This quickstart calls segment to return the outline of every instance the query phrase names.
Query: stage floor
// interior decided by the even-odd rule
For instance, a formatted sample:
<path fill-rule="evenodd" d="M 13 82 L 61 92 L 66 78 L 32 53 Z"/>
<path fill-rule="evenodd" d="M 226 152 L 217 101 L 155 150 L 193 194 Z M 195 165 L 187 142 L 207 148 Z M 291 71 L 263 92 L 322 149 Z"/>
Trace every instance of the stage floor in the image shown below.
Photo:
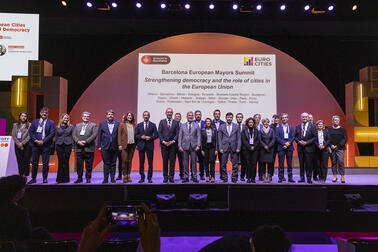
<path fill-rule="evenodd" d="M 346 184 L 341 184 L 339 174 L 338 177 L 338 181 L 335 183 L 332 182 L 333 175 L 329 173 L 325 184 L 314 182 L 314 184 L 301 183 L 297 183 L 300 178 L 298 169 L 294 169 L 294 175 L 293 177 L 296 183 L 291 183 L 285 182 L 279 184 L 281 185 L 320 185 L 325 185 L 330 186 L 335 185 L 378 185 L 378 168 L 362 169 L 357 169 L 355 168 L 346 170 L 346 176 L 345 174 Z M 85 181 L 80 185 L 102 185 L 103 177 L 103 172 L 93 172 L 92 175 L 91 184 L 86 184 Z M 56 185 L 56 173 L 49 173 L 47 184 L 43 184 L 40 172 L 37 177 L 37 183 L 34 185 Z M 163 185 L 163 174 L 160 170 L 153 173 L 153 183 L 151 184 L 147 183 L 147 177 L 144 183 L 139 185 L 147 184 L 152 185 Z M 122 185 L 139 184 L 140 176 L 138 172 L 134 171 L 131 175 L 132 182 L 124 184 L 121 180 L 117 180 L 115 184 L 110 183 L 106 185 Z M 278 184 L 278 179 L 277 170 L 271 183 L 265 183 L 262 181 L 258 181 L 258 176 L 254 185 L 267 185 Z M 71 171 L 70 176 L 70 183 L 63 183 L 58 185 L 75 185 L 73 182 L 77 179 L 77 174 Z M 165 185 L 174 185 L 183 184 L 179 178 L 179 173 L 176 171 L 175 178 L 175 183 L 168 183 Z M 215 178 L 216 180 L 214 184 L 225 184 L 219 177 L 219 172 L 216 172 Z M 212 183 L 208 183 L 202 180 L 198 183 L 189 182 L 184 184 L 205 184 L 212 185 Z M 247 184 L 246 182 L 239 179 L 237 183 L 238 185 Z M 228 172 L 229 180 L 228 184 L 235 184 L 231 182 L 231 172 Z"/>

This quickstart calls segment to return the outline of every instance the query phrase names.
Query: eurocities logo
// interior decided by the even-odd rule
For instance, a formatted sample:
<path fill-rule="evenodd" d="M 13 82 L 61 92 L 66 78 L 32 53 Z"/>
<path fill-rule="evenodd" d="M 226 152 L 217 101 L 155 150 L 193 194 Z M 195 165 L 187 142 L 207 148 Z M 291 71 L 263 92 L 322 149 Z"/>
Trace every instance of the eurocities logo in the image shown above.
<path fill-rule="evenodd" d="M 244 66 L 253 66 L 253 57 L 244 57 Z"/>

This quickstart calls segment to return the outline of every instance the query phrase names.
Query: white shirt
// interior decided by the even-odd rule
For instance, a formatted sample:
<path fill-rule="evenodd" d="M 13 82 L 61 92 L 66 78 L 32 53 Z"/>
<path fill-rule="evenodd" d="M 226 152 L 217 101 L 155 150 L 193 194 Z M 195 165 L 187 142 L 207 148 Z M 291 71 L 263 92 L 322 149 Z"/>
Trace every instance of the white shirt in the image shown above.
<path fill-rule="evenodd" d="M 110 134 L 112 134 L 114 127 L 114 121 L 111 122 L 107 121 L 107 123 Z"/>
<path fill-rule="evenodd" d="M 318 131 L 318 139 L 319 145 L 324 145 L 324 137 L 323 130 L 319 130 L 321 131 Z"/>
<path fill-rule="evenodd" d="M 219 121 L 215 121 L 214 123 L 216 127 L 217 131 L 219 128 L 220 122 Z"/>
<path fill-rule="evenodd" d="M 304 127 L 304 132 L 301 133 L 303 134 L 301 135 L 306 136 L 306 134 L 308 127 L 309 123 L 307 122 Z M 303 131 L 303 127 L 304 123 L 301 124 L 301 128 Z"/>
<path fill-rule="evenodd" d="M 289 135 L 289 131 L 290 131 L 289 125 L 282 125 L 284 133 L 284 139 L 288 139 Z"/>
<path fill-rule="evenodd" d="M 210 129 L 206 129 L 207 139 L 207 143 L 211 143 L 212 141 L 212 130 Z"/>
<path fill-rule="evenodd" d="M 44 140 L 45 136 L 45 127 L 47 120 L 48 119 L 42 120 L 44 119 L 40 118 L 39 123 L 37 130 L 37 132 L 42 134 L 42 140 Z"/>
<path fill-rule="evenodd" d="M 231 124 L 227 124 L 226 127 L 229 137 L 230 136 L 232 132 L 232 122 Z"/>

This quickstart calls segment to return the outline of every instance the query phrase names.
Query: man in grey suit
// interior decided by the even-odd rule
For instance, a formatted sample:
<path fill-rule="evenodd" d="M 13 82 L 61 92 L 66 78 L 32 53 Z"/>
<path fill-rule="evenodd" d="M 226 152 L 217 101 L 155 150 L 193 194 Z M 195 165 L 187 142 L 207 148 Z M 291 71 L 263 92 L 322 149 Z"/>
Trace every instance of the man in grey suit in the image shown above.
<path fill-rule="evenodd" d="M 232 170 L 232 182 L 236 183 L 238 179 L 238 168 L 239 154 L 241 147 L 241 140 L 240 129 L 238 125 L 232 122 L 233 118 L 233 114 L 229 111 L 226 115 L 226 123 L 221 125 L 220 126 L 218 132 L 218 138 L 219 150 L 222 154 L 221 167 L 221 171 L 223 182 L 228 183 L 227 167 L 228 157 L 231 156 Z"/>
<path fill-rule="evenodd" d="M 82 112 L 82 118 L 83 122 L 76 125 L 72 137 L 75 143 L 75 147 L 77 170 L 78 178 L 74 183 L 83 183 L 83 167 L 85 161 L 86 172 L 85 176 L 86 178 L 86 182 L 90 184 L 91 180 L 92 168 L 93 164 L 95 148 L 95 142 L 97 135 L 98 130 L 96 124 L 89 121 L 91 113 L 87 112 Z"/>
<path fill-rule="evenodd" d="M 183 183 L 189 182 L 189 157 L 190 155 L 191 173 L 191 177 L 193 182 L 198 183 L 197 175 L 196 160 L 196 152 L 200 149 L 201 143 L 201 136 L 200 125 L 194 122 L 193 123 L 193 119 L 194 115 L 192 111 L 187 112 L 187 122 L 181 125 L 179 133 L 178 142 L 178 147 L 180 152 L 183 152 L 183 158 L 184 174 Z"/>

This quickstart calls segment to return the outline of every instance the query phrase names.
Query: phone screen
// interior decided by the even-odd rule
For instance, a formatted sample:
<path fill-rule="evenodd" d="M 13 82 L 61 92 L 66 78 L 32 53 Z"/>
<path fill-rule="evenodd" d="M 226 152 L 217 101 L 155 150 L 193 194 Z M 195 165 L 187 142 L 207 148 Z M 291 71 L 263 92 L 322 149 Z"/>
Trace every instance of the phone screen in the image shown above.
<path fill-rule="evenodd" d="M 141 217 L 142 213 L 140 206 L 136 205 L 129 205 L 125 206 L 109 206 L 108 209 L 108 218 L 109 222 L 116 225 L 116 226 L 127 227 L 133 228 L 138 226 L 138 222 L 140 217 Z"/>

